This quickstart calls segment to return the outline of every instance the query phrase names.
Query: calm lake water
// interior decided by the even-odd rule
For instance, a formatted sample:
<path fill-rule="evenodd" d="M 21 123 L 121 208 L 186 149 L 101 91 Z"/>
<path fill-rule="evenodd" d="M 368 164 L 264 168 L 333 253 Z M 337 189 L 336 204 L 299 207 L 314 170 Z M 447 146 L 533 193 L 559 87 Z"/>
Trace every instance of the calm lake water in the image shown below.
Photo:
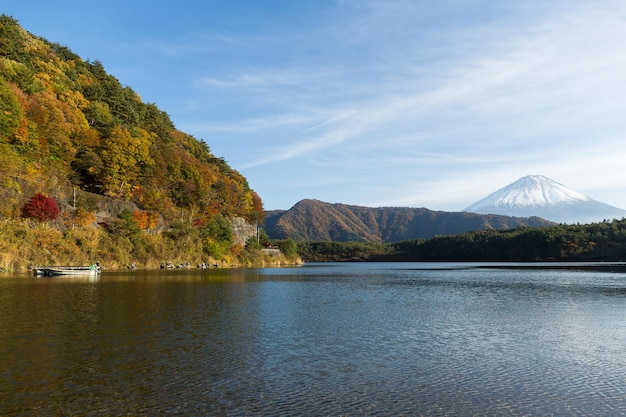
<path fill-rule="evenodd" d="M 358 264 L 312 264 L 296 268 L 193 271 L 104 272 L 98 280 L 75 278 L 37 278 L 26 275 L 0 275 L 0 416 L 227 416 L 364 415 L 607 416 L 626 415 L 626 274 L 618 268 L 514 268 L 510 263 L 481 268 L 474 264 L 362 263 Z"/>

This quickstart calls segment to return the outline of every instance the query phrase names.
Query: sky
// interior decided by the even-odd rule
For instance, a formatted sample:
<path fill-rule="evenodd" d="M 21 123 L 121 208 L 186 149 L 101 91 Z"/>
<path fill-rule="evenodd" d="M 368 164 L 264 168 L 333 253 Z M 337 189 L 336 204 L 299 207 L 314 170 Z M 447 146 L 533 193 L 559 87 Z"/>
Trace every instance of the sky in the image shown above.
<path fill-rule="evenodd" d="M 177 128 L 207 143 L 214 154 L 242 173 L 263 201 L 266 210 L 288 209 L 302 199 L 375 207 L 391 206 L 424 207 L 434 210 L 459 211 L 526 174 L 543 175 L 604 203 L 626 209 L 626 3 L 622 0 L 307 0 L 192 0 L 178 1 L 156 0 L 0 0 L 0 12 L 15 18 L 27 31 L 68 47 L 84 59 L 101 62 L 108 73 L 168 114 Z"/>

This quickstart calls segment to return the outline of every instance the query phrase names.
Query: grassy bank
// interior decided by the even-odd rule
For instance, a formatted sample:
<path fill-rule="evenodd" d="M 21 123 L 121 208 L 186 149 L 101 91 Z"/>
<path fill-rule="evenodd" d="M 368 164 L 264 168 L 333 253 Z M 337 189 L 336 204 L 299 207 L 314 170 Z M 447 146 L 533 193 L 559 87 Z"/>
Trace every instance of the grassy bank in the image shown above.
<path fill-rule="evenodd" d="M 87 265 L 98 261 L 107 269 L 124 269 L 134 263 L 140 268 L 155 269 L 168 262 L 178 265 L 186 263 L 194 267 L 202 263 L 217 264 L 223 267 L 240 266 L 248 267 L 253 266 L 285 265 L 301 262 L 297 256 L 274 256 L 264 255 L 260 249 L 240 246 L 232 246 L 227 242 L 212 242 L 201 236 L 196 229 L 190 228 L 186 229 L 176 228 L 169 233 L 155 234 L 125 230 L 121 228 L 108 231 L 101 227 L 69 228 L 63 231 L 46 223 L 37 223 L 29 220 L 0 220 L 0 269 L 7 271 L 22 271 L 33 265 Z"/>

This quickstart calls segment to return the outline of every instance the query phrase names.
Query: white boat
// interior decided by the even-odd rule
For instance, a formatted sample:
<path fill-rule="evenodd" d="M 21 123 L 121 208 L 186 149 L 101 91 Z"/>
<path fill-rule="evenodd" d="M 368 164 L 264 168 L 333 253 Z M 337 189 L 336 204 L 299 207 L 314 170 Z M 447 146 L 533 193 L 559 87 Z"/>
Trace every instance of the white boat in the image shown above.
<path fill-rule="evenodd" d="M 33 268 L 35 275 L 42 276 L 62 276 L 60 275 L 69 276 L 67 275 L 76 276 L 93 276 L 97 275 L 101 272 L 101 268 L 98 262 L 89 266 L 57 266 L 35 267 Z"/>

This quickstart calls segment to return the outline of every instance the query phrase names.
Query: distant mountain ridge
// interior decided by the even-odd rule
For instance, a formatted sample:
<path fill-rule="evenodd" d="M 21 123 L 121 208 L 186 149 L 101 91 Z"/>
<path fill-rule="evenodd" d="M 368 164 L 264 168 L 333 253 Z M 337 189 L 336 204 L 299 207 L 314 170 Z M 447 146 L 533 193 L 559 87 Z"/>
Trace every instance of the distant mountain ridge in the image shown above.
<path fill-rule="evenodd" d="M 498 215 L 487 215 L 471 213 L 434 211 L 424 208 L 391 207 L 375 208 L 348 205 L 337 203 L 333 204 L 311 199 L 305 199 L 294 205 L 291 209 L 284 211 L 276 210 L 266 212 L 265 230 L 271 239 L 291 238 L 297 241 L 349 241 L 372 242 L 396 242 L 421 238 L 430 238 L 437 235 L 453 235 L 469 231 L 489 229 L 507 229 L 522 226 L 547 226 L 553 223 L 537 217 L 527 218 L 520 218 Z"/>
<path fill-rule="evenodd" d="M 559 223 L 585 223 L 600 222 L 606 219 L 620 219 L 626 216 L 626 210 L 621 209 L 595 200 L 577 191 L 571 189 L 545 176 L 539 175 L 527 175 L 493 193 L 464 209 L 464 211 L 485 214 L 495 214 L 524 217 L 537 216 Z"/>

